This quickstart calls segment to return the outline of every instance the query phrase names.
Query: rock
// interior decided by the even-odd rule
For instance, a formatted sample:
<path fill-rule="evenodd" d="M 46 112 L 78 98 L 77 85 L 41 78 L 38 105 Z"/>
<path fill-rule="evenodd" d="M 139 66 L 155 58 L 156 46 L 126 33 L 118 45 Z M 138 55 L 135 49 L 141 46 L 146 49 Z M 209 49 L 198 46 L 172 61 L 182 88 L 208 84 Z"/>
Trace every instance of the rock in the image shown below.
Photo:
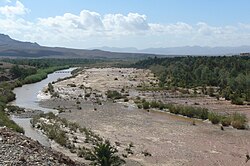
<path fill-rule="evenodd" d="M 45 147 L 38 143 L 38 142 L 18 133 L 16 133 L 6 128 L 0 128 L 0 165 L 38 165 L 36 166 L 44 165 L 57 166 L 74 165 L 78 166 L 85 165 L 84 163 L 80 163 L 72 160 L 70 158 L 59 152 L 53 151 L 51 148 Z"/>

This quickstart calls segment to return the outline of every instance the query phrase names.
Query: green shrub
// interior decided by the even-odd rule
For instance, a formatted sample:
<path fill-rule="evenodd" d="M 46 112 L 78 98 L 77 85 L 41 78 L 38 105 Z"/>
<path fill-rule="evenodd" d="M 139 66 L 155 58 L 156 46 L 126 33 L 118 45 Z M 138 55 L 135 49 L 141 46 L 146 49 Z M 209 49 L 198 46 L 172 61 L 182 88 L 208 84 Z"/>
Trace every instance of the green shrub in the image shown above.
<path fill-rule="evenodd" d="M 239 97 L 234 97 L 236 98 L 232 98 L 231 103 L 234 104 L 239 105 L 243 105 L 244 103 L 243 99 Z"/>
<path fill-rule="evenodd" d="M 232 120 L 230 116 L 226 117 L 227 116 L 223 117 L 222 116 L 221 122 L 222 126 L 227 126 L 231 125 L 231 122 Z"/>
<path fill-rule="evenodd" d="M 8 112 L 15 113 L 24 112 L 24 108 L 21 108 L 17 106 L 9 105 L 8 107 L 7 105 Z"/>
<path fill-rule="evenodd" d="M 119 151 L 117 149 L 112 146 L 111 145 L 109 141 L 105 141 L 97 144 L 92 151 L 88 152 L 87 156 L 84 158 L 92 161 L 91 165 L 92 164 L 93 165 L 108 166 L 117 166 L 121 165 L 125 163 L 125 161 L 123 160 L 118 156 L 115 154 Z"/>
<path fill-rule="evenodd" d="M 149 109 L 150 107 L 150 106 L 149 102 L 143 102 L 142 105 L 143 109 Z"/>
<path fill-rule="evenodd" d="M 150 107 L 153 108 L 159 108 L 160 105 L 161 104 L 156 101 L 152 101 L 150 104 Z"/>
<path fill-rule="evenodd" d="M 107 98 L 114 99 L 120 99 L 124 97 L 117 91 L 114 91 L 108 90 L 107 93 Z"/>
<path fill-rule="evenodd" d="M 247 121 L 248 121 L 245 115 L 244 114 L 234 113 L 231 118 L 232 118 L 232 126 L 237 129 L 246 129 L 247 127 Z"/>
<path fill-rule="evenodd" d="M 220 123 L 221 117 L 221 116 L 216 113 L 212 112 L 211 111 L 208 115 L 208 119 L 213 123 L 211 124 L 216 124 Z"/>
<path fill-rule="evenodd" d="M 14 121 L 10 120 L 8 116 L 7 116 L 5 112 L 0 110 L 0 124 L 1 128 L 3 126 L 5 126 L 14 130 L 15 131 L 22 133 L 24 133 L 24 132 L 23 128 L 17 125 Z"/>

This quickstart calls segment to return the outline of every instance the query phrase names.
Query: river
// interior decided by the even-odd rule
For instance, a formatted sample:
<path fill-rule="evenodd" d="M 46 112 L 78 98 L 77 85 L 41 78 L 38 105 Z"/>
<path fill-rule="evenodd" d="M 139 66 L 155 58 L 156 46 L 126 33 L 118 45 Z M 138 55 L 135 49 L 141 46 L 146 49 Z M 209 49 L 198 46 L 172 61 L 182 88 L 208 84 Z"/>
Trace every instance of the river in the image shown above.
<path fill-rule="evenodd" d="M 13 105 L 15 105 L 23 108 L 40 110 L 46 113 L 47 112 L 57 112 L 57 110 L 52 109 L 44 108 L 39 105 L 39 101 L 43 99 L 46 96 L 41 95 L 42 93 L 41 94 L 42 89 L 48 85 L 48 83 L 58 80 L 60 78 L 64 78 L 70 76 L 71 76 L 71 71 L 72 71 L 76 68 L 72 68 L 68 69 L 57 71 L 51 74 L 49 74 L 47 78 L 39 82 L 31 84 L 24 85 L 21 87 L 16 88 L 12 91 L 16 94 L 16 100 L 10 103 Z M 22 118 L 12 117 L 13 122 L 14 121 L 20 126 L 24 128 L 25 134 L 26 136 L 38 141 L 43 145 L 46 146 L 51 146 L 47 137 L 43 135 L 38 131 L 31 127 L 30 118 Z"/>

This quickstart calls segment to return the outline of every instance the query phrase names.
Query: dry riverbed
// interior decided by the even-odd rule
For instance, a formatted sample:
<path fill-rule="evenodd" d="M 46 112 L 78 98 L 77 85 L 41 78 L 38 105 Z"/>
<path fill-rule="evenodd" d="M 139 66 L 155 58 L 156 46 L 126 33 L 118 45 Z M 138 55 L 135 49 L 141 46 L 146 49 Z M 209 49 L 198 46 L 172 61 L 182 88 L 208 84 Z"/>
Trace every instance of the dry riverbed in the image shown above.
<path fill-rule="evenodd" d="M 247 114 L 250 110 L 250 106 L 235 106 L 225 101 L 216 101 L 216 99 L 207 97 L 193 98 L 183 98 L 163 95 L 167 92 L 141 92 L 137 90 L 138 87 L 157 84 L 157 80 L 149 70 L 109 68 L 101 69 L 93 68 L 84 70 L 74 78 L 58 82 L 53 84 L 54 90 L 58 96 L 49 100 L 45 100 L 40 103 L 43 107 L 56 108 L 60 111 L 59 117 L 65 118 L 70 121 L 78 123 L 80 126 L 89 128 L 101 136 L 113 142 L 119 143 L 121 147 L 125 147 L 132 142 L 134 146 L 130 149 L 134 152 L 126 157 L 127 165 L 136 165 L 135 163 L 152 166 L 153 165 L 224 165 L 244 165 L 246 160 L 246 155 L 250 146 L 250 132 L 247 130 L 237 130 L 227 126 L 223 132 L 218 125 L 213 125 L 208 122 L 203 122 L 197 119 L 194 126 L 192 119 L 152 110 L 146 110 L 138 109 L 133 100 L 137 97 L 149 99 L 153 99 L 180 104 L 185 104 L 208 108 L 216 111 L 238 111 L 242 110 Z M 116 102 L 107 99 L 107 90 L 116 90 L 120 92 L 125 96 L 127 100 L 123 99 L 115 100 Z M 125 149 L 117 147 L 120 152 Z M 146 151 L 149 155 L 145 155 Z"/>

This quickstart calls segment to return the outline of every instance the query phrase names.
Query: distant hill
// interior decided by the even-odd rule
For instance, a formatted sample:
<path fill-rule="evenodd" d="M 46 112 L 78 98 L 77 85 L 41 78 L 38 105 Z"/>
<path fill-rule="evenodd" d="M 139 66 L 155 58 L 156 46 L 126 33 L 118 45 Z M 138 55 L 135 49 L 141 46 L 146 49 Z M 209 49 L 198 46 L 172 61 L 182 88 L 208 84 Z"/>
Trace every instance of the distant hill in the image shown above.
<path fill-rule="evenodd" d="M 105 47 L 95 48 L 100 50 L 109 51 L 125 52 L 144 53 L 153 54 L 172 55 L 233 55 L 242 53 L 246 53 L 250 52 L 250 46 L 230 47 L 211 47 L 191 46 L 186 46 L 184 47 L 175 47 L 157 48 L 153 48 L 141 49 L 141 50 L 134 48 L 125 48 L 109 47 Z"/>
<path fill-rule="evenodd" d="M 250 46 L 232 47 L 205 47 L 195 46 L 177 47 L 155 48 L 151 48 L 139 50 L 133 47 L 124 48 L 110 47 L 104 47 L 88 49 L 75 49 L 59 47 L 48 47 L 42 46 L 36 43 L 18 41 L 11 38 L 8 35 L 0 34 L 0 57 L 8 57 L 31 58 L 91 58 L 99 58 L 103 59 L 112 58 L 124 59 L 129 58 L 142 58 L 158 56 L 158 57 L 175 56 L 200 55 L 233 55 L 242 53 L 246 53 L 250 52 Z"/>
<path fill-rule="evenodd" d="M 124 59 L 127 58 L 140 58 L 151 57 L 155 56 L 154 54 L 134 53 L 122 53 L 116 52 L 104 51 L 97 49 L 90 50 L 84 49 L 74 49 L 59 47 L 48 47 L 40 46 L 39 44 L 35 43 L 18 41 L 10 38 L 8 35 L 0 34 L 0 57 L 8 57 L 29 58 L 99 58 L 103 59 L 112 58 Z"/>

